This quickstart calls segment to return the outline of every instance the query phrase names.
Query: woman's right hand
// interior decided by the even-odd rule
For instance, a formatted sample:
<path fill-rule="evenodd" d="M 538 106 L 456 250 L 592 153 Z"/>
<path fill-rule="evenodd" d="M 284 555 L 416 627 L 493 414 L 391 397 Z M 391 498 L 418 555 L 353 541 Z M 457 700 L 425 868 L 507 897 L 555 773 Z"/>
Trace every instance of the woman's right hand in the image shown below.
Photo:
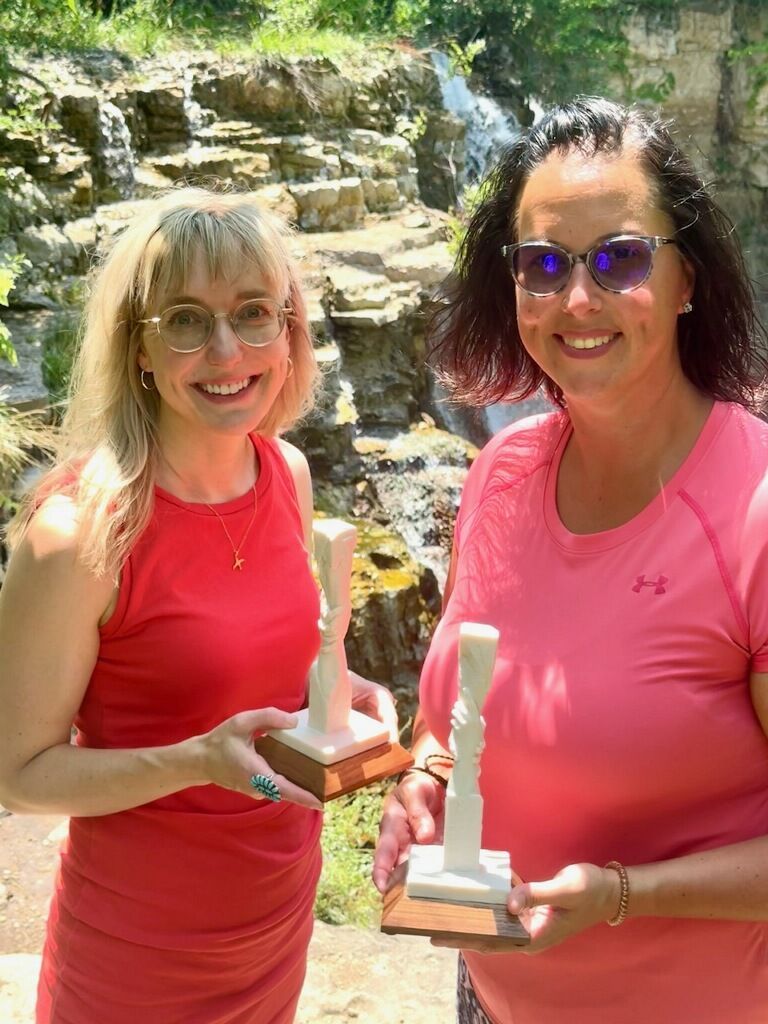
<path fill-rule="evenodd" d="M 404 860 L 412 842 L 428 844 L 437 840 L 437 827 L 444 808 L 445 788 L 427 774 L 415 771 L 407 773 L 385 802 L 380 828 L 380 833 L 374 857 L 372 876 L 376 888 L 383 894 L 391 887 L 393 870 Z"/>
<path fill-rule="evenodd" d="M 266 799 L 253 788 L 250 782 L 251 777 L 258 774 L 273 776 L 273 781 L 278 788 L 282 799 L 318 810 L 324 809 L 322 803 L 311 793 L 301 788 L 281 775 L 274 773 L 267 762 L 254 748 L 254 739 L 272 729 L 289 729 L 296 726 L 298 718 L 293 714 L 272 707 L 263 709 L 243 711 L 226 720 L 209 732 L 197 738 L 200 752 L 202 772 L 206 782 L 240 792 L 257 800 Z"/>

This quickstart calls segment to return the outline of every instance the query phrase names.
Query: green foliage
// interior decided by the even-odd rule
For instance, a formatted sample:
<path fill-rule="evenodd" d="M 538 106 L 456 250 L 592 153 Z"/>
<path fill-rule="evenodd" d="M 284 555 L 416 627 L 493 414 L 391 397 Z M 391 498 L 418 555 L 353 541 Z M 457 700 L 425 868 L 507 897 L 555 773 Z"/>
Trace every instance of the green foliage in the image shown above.
<path fill-rule="evenodd" d="M 752 111 L 756 111 L 761 102 L 761 95 L 768 85 L 768 39 L 763 41 L 743 45 L 732 49 L 728 52 L 728 59 L 733 63 L 743 62 L 749 79 L 751 88 L 748 104 Z M 763 96 L 762 105 L 768 107 L 768 97 Z"/>
<path fill-rule="evenodd" d="M 3 62 L 10 63 L 8 55 L 11 48 L 19 50 L 54 47 L 67 47 L 80 48 L 94 44 L 93 31 L 98 19 L 87 5 L 75 0 L 5 0 L 3 17 L 0 22 L 0 70 Z"/>
<path fill-rule="evenodd" d="M 13 512 L 15 508 L 11 495 L 12 485 L 21 470 L 31 461 L 35 450 L 52 450 L 54 442 L 54 434 L 52 428 L 45 422 L 44 414 L 39 411 L 21 412 L 2 403 L 3 395 L 0 390 L 0 511 Z"/>
<path fill-rule="evenodd" d="M 43 352 L 41 369 L 44 384 L 48 390 L 51 402 L 55 405 L 63 403 L 67 396 L 70 377 L 77 346 L 79 317 L 75 312 L 68 312 L 57 318 L 53 326 L 43 336 L 42 344 Z"/>
<path fill-rule="evenodd" d="M 477 183 L 466 186 L 459 198 L 458 205 L 449 218 L 447 226 L 447 244 L 450 255 L 455 259 L 457 255 L 468 224 L 480 204 L 488 193 L 489 184 L 487 179 Z"/>
<path fill-rule="evenodd" d="M 209 47 L 225 53 L 266 53 L 284 56 L 317 55 L 332 57 L 364 56 L 366 46 L 407 38 L 419 44 L 445 48 L 457 70 L 466 75 L 487 44 L 487 62 L 494 62 L 500 54 L 511 69 L 522 94 L 561 100 L 579 92 L 600 91 L 607 77 L 624 71 L 628 47 L 620 26 L 634 10 L 665 19 L 676 13 L 681 0 L 523 0 L 337 0 L 195 0 L 117 0 L 111 13 L 103 14 L 92 0 L 4 0 L 4 15 L 0 22 L 0 86 L 13 78 L 12 51 L 81 51 L 105 46 L 141 57 L 175 49 Z M 32 125 L 40 110 L 13 110 L 8 113 Z M 662 82 L 652 87 L 651 99 L 663 98 L 672 83 Z"/>
<path fill-rule="evenodd" d="M 475 59 L 486 50 L 486 39 L 479 39 L 470 42 L 464 47 L 460 46 L 455 40 L 449 40 L 446 47 L 449 60 L 449 72 L 452 76 L 457 74 L 467 78 L 471 73 Z"/>
<path fill-rule="evenodd" d="M 380 901 L 370 879 L 372 856 L 378 832 L 383 793 L 383 787 L 374 786 L 331 802 L 326 807 L 322 839 L 324 863 L 315 905 L 315 913 L 318 919 L 333 924 L 347 923 L 370 926 L 376 918 Z"/>
<path fill-rule="evenodd" d="M 631 5 L 618 0 L 513 0 L 465 0 L 449 3 L 444 0 L 428 0 L 419 35 L 427 41 L 454 40 L 463 49 L 481 40 L 488 42 L 489 57 L 494 58 L 501 52 L 513 72 L 523 95 L 545 96 L 550 101 L 562 100 L 578 92 L 595 91 L 610 74 L 623 68 L 628 46 L 620 30 L 621 22 Z"/>
<path fill-rule="evenodd" d="M 419 28 L 428 5 L 421 0 L 380 0 L 375 3 L 365 0 L 265 0 L 263 5 L 265 21 L 293 27 L 299 31 L 315 28 L 324 31 L 330 30 L 356 36 L 385 36 L 410 35 Z"/>
<path fill-rule="evenodd" d="M 39 100 L 27 94 L 11 107 L 0 110 L 0 131 L 10 133 L 20 133 L 34 137 L 42 135 L 47 131 L 50 125 L 41 118 L 41 104 Z"/>
<path fill-rule="evenodd" d="M 204 46 L 225 53 L 279 53 L 284 56 L 320 55 L 333 56 L 363 49 L 362 41 L 349 38 L 356 24 L 363 26 L 358 34 L 369 37 L 381 29 L 382 17 L 363 18 L 364 2 L 345 0 L 337 4 L 324 0 L 242 0 L 234 5 L 228 0 L 135 0 L 117 4 L 110 14 L 101 13 L 87 0 L 4 0 L 11 5 L 0 22 L 0 86 L 16 79 L 12 61 L 8 55 L 14 51 L 43 52 L 80 52 L 106 47 L 135 56 L 150 56 L 182 48 L 199 49 Z"/>
<path fill-rule="evenodd" d="M 342 33 L 329 30 L 320 30 L 311 28 L 294 32 L 286 26 L 268 23 L 253 33 L 249 43 L 249 53 L 257 53 L 282 59 L 289 55 L 293 57 L 320 57 L 332 60 L 343 60 L 352 64 L 363 64 L 370 59 L 370 46 L 365 40 Z M 240 44 L 233 45 L 228 49 L 219 44 L 216 49 L 234 53 L 240 52 Z"/>
<path fill-rule="evenodd" d="M 425 110 L 417 110 L 412 115 L 409 121 L 400 123 L 396 130 L 413 145 L 425 135 L 428 125 L 428 118 Z"/>
<path fill-rule="evenodd" d="M 17 279 L 24 268 L 31 265 L 22 254 L 11 255 L 0 252 L 0 305 L 7 307 L 9 303 L 9 295 Z M 6 325 L 0 321 L 0 358 L 9 361 L 12 365 L 16 365 L 18 361 L 16 352 L 11 341 L 10 333 Z"/>
<path fill-rule="evenodd" d="M 629 86 L 628 91 L 630 98 L 637 101 L 643 101 L 659 105 L 666 101 L 675 88 L 675 75 L 671 72 L 666 72 L 656 81 L 643 83 L 635 88 Z"/>

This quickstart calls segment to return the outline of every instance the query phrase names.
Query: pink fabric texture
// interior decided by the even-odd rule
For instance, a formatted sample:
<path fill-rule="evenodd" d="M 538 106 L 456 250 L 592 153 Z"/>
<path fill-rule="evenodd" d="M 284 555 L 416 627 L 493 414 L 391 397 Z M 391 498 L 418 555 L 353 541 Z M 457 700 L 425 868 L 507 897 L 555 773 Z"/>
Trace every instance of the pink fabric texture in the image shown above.
<path fill-rule="evenodd" d="M 633 866 L 768 834 L 768 743 L 752 709 L 748 689 L 749 672 L 768 670 L 768 427 L 736 405 L 716 403 L 691 454 L 658 497 L 633 520 L 616 529 L 589 535 L 572 535 L 558 519 L 554 492 L 559 464 L 571 427 L 564 413 L 516 423 L 491 440 L 470 471 L 456 528 L 458 562 L 455 587 L 425 663 L 420 695 L 427 722 L 440 741 L 447 743 L 450 710 L 456 694 L 457 631 L 461 621 L 489 623 L 501 631 L 496 669 L 485 707 L 486 747 L 481 760 L 485 848 L 509 850 L 514 867 L 525 880 L 546 880 L 568 863 L 619 860 Z M 538 956 L 465 954 L 473 984 L 491 1019 L 499 1024 L 679 1024 L 765 1023 L 768 1019 L 768 924 L 631 918 L 618 928 L 599 925 Z"/>
<path fill-rule="evenodd" d="M 174 1024 L 288 1024 L 292 1021 L 304 973 L 314 894 L 320 867 L 319 813 L 287 803 L 272 804 L 212 785 L 190 788 L 129 811 L 100 817 L 72 818 L 51 912 L 38 997 L 37 1024 Z M 76 723 L 79 745 L 101 748 L 127 748 L 170 744 L 207 731 L 238 711 L 274 705 L 292 712 L 303 705 L 309 667 L 319 645 L 319 598 L 308 564 L 293 481 L 275 442 L 254 438 L 261 469 L 257 487 L 258 511 L 243 548 L 244 570 L 232 571 L 232 551 L 219 519 L 204 505 L 189 505 L 158 489 L 153 520 L 133 550 L 122 577 L 118 608 L 102 631 L 99 657 Z M 238 541 L 253 516 L 253 491 L 216 509 Z"/>

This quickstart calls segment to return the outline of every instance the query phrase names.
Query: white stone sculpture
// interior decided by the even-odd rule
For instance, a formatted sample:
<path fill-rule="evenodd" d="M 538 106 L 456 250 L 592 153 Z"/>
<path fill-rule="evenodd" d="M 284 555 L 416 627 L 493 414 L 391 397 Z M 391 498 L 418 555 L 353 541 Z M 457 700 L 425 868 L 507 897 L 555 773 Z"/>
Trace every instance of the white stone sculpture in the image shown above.
<path fill-rule="evenodd" d="M 321 647 L 310 673 L 309 692 L 309 726 L 321 732 L 333 732 L 347 727 L 351 706 L 352 689 L 347 665 L 344 642 L 351 616 L 350 583 L 354 550 L 357 536 L 354 526 L 338 520 L 327 520 L 315 523 L 313 533 L 315 559 L 322 590 L 322 610 L 320 623 Z"/>
<path fill-rule="evenodd" d="M 511 887 L 511 871 L 508 852 L 481 849 L 483 799 L 479 790 L 479 762 L 484 744 L 484 722 L 481 711 L 492 677 L 499 635 L 497 630 L 487 625 L 463 623 L 459 631 L 459 693 L 452 712 L 450 748 L 455 760 L 446 794 L 444 840 L 443 845 L 412 846 L 409 858 L 406 891 L 409 896 L 444 899 L 462 902 L 504 903 Z"/>
<path fill-rule="evenodd" d="M 320 622 L 321 648 L 310 672 L 308 708 L 296 713 L 300 723 L 293 730 L 273 730 L 269 734 L 283 743 L 323 764 L 328 765 L 387 742 L 391 739 L 387 727 L 376 720 L 351 709 L 352 689 L 344 647 L 344 639 L 351 616 L 350 586 L 352 563 L 357 534 L 354 526 L 339 520 L 316 520 L 313 526 L 314 552 L 322 589 L 323 605 Z"/>

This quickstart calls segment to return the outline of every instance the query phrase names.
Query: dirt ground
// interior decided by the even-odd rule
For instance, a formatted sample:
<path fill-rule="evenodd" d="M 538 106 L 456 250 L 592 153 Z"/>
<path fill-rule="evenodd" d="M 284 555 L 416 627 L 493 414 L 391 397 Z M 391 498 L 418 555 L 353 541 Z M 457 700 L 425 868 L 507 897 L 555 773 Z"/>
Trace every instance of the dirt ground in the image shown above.
<path fill-rule="evenodd" d="M 48 902 L 51 893 L 60 843 L 66 834 L 66 818 L 55 816 L 18 816 L 0 809 L 0 913 L 0 955 L 15 953 L 39 953 L 42 946 Z"/>
<path fill-rule="evenodd" d="M 407 936 L 384 936 L 376 931 L 317 924 L 310 949 L 307 977 L 295 1024 L 453 1024 L 456 957 L 453 951 L 433 947 L 424 939 Z M 48 900 L 51 894 L 60 843 L 66 834 L 67 818 L 52 816 L 16 816 L 0 810 L 0 1021 L 4 1024 L 32 1024 L 37 961 L 43 942 Z"/>

